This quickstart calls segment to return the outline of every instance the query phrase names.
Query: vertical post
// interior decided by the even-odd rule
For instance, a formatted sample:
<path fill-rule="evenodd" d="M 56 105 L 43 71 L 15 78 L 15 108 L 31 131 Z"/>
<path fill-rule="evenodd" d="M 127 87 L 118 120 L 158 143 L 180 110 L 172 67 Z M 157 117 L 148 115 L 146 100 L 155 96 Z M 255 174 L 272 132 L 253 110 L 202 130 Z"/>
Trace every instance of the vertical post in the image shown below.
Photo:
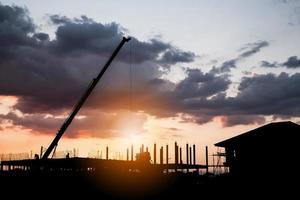
<path fill-rule="evenodd" d="M 107 161 L 109 156 L 108 155 L 108 149 L 109 151 L 108 146 L 106 146 L 106 159 Z"/>
<path fill-rule="evenodd" d="M 43 146 L 41 146 L 40 153 L 40 158 L 42 158 L 43 152 Z"/>
<path fill-rule="evenodd" d="M 153 154 L 154 157 L 154 164 L 156 164 L 156 143 L 154 143 L 154 153 L 153 151 L 154 155 Z"/>
<path fill-rule="evenodd" d="M 141 153 L 144 153 L 144 144 L 142 144 Z"/>
<path fill-rule="evenodd" d="M 178 149 L 177 142 L 175 142 L 175 163 L 177 166 L 178 162 Z"/>
<path fill-rule="evenodd" d="M 163 147 L 161 147 L 160 150 L 160 164 L 163 164 Z"/>
<path fill-rule="evenodd" d="M 129 148 L 127 148 L 127 152 L 125 153 L 127 153 L 126 160 L 129 161 Z"/>
<path fill-rule="evenodd" d="M 196 147 L 194 143 L 193 148 L 193 165 L 196 165 Z"/>
<path fill-rule="evenodd" d="M 168 164 L 169 159 L 168 152 L 168 145 L 166 145 L 166 164 Z M 168 173 L 169 169 L 168 170 L 168 166 L 167 166 L 166 173 Z"/>
<path fill-rule="evenodd" d="M 182 148 L 180 146 L 180 164 L 184 163 L 182 161 Z"/>
<path fill-rule="evenodd" d="M 133 161 L 133 157 L 134 153 L 133 145 L 131 145 L 131 161 Z"/>
<path fill-rule="evenodd" d="M 148 147 L 146 147 L 146 152 L 148 152 Z"/>
<path fill-rule="evenodd" d="M 190 145 L 186 144 L 186 164 L 189 165 L 189 146 Z M 187 173 L 189 170 L 188 165 L 187 167 Z"/>
<path fill-rule="evenodd" d="M 192 165 L 192 147 L 189 147 L 189 157 L 190 165 Z"/>
<path fill-rule="evenodd" d="M 208 175 L 208 146 L 206 146 L 206 172 Z"/>
<path fill-rule="evenodd" d="M 166 145 L 166 164 L 168 164 L 168 145 Z"/>

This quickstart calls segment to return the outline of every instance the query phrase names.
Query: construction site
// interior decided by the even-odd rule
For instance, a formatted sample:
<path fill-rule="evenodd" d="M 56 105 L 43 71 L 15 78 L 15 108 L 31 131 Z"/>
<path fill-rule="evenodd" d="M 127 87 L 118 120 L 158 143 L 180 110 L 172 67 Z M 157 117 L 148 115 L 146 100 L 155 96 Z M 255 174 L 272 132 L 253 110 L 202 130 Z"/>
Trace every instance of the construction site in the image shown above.
<path fill-rule="evenodd" d="M 175 141 L 174 148 L 175 163 L 169 163 L 169 147 L 168 145 L 157 148 L 155 143 L 151 154 L 148 150 L 148 147 L 141 146 L 138 151 L 134 154 L 134 145 L 126 150 L 126 159 L 113 159 L 109 158 L 109 146 L 106 147 L 105 158 L 80 158 L 76 153 L 76 148 L 74 151 L 64 152 L 64 158 L 58 158 L 56 150 L 59 141 L 105 72 L 124 44 L 130 41 L 130 38 L 123 37 L 123 38 L 96 78 L 94 78 L 74 108 L 69 116 L 62 125 L 53 140 L 47 148 L 41 147 L 40 154 L 31 155 L 25 154 L 15 154 L 1 155 L 1 167 L 0 174 L 1 188 L 6 188 L 6 191 L 17 189 L 24 192 L 31 190 L 41 191 L 46 192 L 54 184 L 57 192 L 63 193 L 71 190 L 73 194 L 77 195 L 79 191 L 85 192 L 95 192 L 106 198 L 111 197 L 126 197 L 130 198 L 135 197 L 153 197 L 174 189 L 174 184 L 186 188 L 197 185 L 203 178 L 200 174 L 208 174 L 208 149 L 206 146 L 206 164 L 196 164 L 196 145 L 190 145 L 186 143 L 185 152 L 183 152 L 183 147 L 179 147 Z M 183 153 L 186 154 L 186 161 L 183 160 Z"/>
<path fill-rule="evenodd" d="M 244 184 L 244 189 L 250 186 L 259 190 L 258 183 L 272 182 L 281 187 L 280 182 L 285 178 L 282 174 L 290 169 L 289 161 L 295 158 L 299 150 L 295 147 L 295 139 L 300 133 L 299 125 L 291 122 L 272 123 L 244 134 L 240 137 L 215 144 L 220 150 L 209 155 L 208 148 L 203 149 L 205 162 L 200 164 L 195 161 L 200 154 L 195 144 L 180 146 L 175 141 L 174 145 L 158 146 L 154 143 L 151 152 L 147 146 L 142 145 L 138 148 L 131 146 L 126 149 L 126 158 L 113 159 L 109 157 L 109 147 L 106 145 L 105 157 L 89 158 L 79 157 L 77 150 L 63 152 L 61 156 L 57 156 L 56 149 L 61 138 L 105 72 L 124 44 L 130 41 L 130 38 L 124 37 L 100 72 L 93 80 L 57 133 L 53 140 L 47 148 L 41 147 L 41 154 L 29 155 L 1 155 L 0 183 L 2 191 L 8 192 L 12 195 L 16 195 L 40 192 L 45 196 L 56 196 L 61 193 L 69 197 L 75 197 L 80 194 L 90 195 L 94 194 L 103 199 L 114 198 L 150 198 L 192 198 L 196 196 L 210 195 L 217 196 L 222 194 L 215 191 L 229 192 L 236 187 L 241 187 L 240 183 Z M 284 132 L 289 132 L 288 139 L 280 136 Z M 169 162 L 170 154 L 174 155 L 173 163 Z M 288 178 L 283 180 L 288 183 Z M 268 141 L 272 141 L 270 146 Z M 278 151 L 278 146 L 282 147 Z M 17 189 L 18 193 L 13 193 Z"/>

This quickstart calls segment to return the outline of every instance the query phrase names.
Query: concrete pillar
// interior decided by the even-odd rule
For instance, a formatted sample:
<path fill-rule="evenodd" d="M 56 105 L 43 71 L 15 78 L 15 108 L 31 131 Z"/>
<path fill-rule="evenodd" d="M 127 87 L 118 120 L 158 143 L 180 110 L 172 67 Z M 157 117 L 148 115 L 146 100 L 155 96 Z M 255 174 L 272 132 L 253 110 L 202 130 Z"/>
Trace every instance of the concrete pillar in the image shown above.
<path fill-rule="evenodd" d="M 206 146 L 206 173 L 208 173 L 208 146 Z"/>
<path fill-rule="evenodd" d="M 127 148 L 126 156 L 127 154 L 126 159 L 128 162 L 129 160 L 129 148 Z"/>
<path fill-rule="evenodd" d="M 153 151 L 154 155 L 153 154 L 154 157 L 154 164 L 156 164 L 156 144 L 154 142 L 154 153 Z"/>
<path fill-rule="evenodd" d="M 189 147 L 189 157 L 190 165 L 192 165 L 192 147 Z"/>
<path fill-rule="evenodd" d="M 196 165 L 196 147 L 194 143 L 193 148 L 193 165 Z"/>
<path fill-rule="evenodd" d="M 163 147 L 161 147 L 160 150 L 160 164 L 163 164 Z"/>
<path fill-rule="evenodd" d="M 178 164 L 178 148 L 177 143 L 176 141 L 174 146 L 175 152 L 175 164 Z"/>
<path fill-rule="evenodd" d="M 190 145 L 186 144 L 186 164 L 189 165 L 189 146 Z M 189 170 L 189 168 L 187 168 L 187 173 Z"/>
<path fill-rule="evenodd" d="M 133 145 L 131 145 L 131 161 L 133 161 L 133 160 L 134 155 L 133 157 L 134 153 Z"/>
<path fill-rule="evenodd" d="M 180 146 L 180 164 L 182 164 L 183 163 L 182 158 L 182 148 Z"/>
<path fill-rule="evenodd" d="M 40 153 L 40 158 L 42 158 L 43 152 L 43 146 L 41 146 Z"/>
<path fill-rule="evenodd" d="M 108 160 L 109 156 L 108 157 L 108 152 L 109 150 L 107 145 L 106 150 L 106 160 Z"/>
<path fill-rule="evenodd" d="M 168 157 L 169 159 L 168 154 L 168 145 L 166 145 L 166 164 L 168 164 L 168 159 L 169 161 Z"/>

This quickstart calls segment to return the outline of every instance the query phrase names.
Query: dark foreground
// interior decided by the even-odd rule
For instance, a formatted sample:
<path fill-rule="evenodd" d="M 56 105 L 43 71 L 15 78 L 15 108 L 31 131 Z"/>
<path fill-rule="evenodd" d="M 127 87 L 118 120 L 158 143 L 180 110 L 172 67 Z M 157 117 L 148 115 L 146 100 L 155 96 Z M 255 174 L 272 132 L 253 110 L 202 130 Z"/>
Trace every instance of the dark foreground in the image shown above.
<path fill-rule="evenodd" d="M 68 171 L 62 172 L 44 172 L 2 171 L 0 175 L 1 196 L 11 199 L 17 198 L 36 199 L 45 199 L 54 198 L 59 199 L 63 198 L 106 199 L 199 199 L 208 198 L 212 199 L 221 198 L 235 198 L 242 199 L 268 197 L 268 199 L 272 197 L 282 197 L 286 198 L 291 197 L 298 193 L 299 183 L 291 177 L 280 177 L 274 176 L 266 178 L 243 177 L 235 178 L 229 175 L 217 176 L 208 175 L 203 175 L 180 173 L 163 174 L 134 172 L 126 173 L 108 172 L 72 172 Z"/>

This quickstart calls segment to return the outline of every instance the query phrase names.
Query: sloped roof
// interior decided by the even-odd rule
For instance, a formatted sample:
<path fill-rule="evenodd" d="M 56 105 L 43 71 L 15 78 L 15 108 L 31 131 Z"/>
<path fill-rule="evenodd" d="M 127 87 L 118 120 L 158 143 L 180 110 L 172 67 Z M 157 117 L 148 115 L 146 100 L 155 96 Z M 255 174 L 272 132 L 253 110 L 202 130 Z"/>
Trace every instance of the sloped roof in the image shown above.
<path fill-rule="evenodd" d="M 233 146 L 246 142 L 253 140 L 259 140 L 263 142 L 273 141 L 275 138 L 279 138 L 283 140 L 287 139 L 287 137 L 296 136 L 291 138 L 292 139 L 297 137 L 297 135 L 300 135 L 300 125 L 297 124 L 290 121 L 285 121 L 281 122 L 277 122 L 271 123 L 249 131 L 239 135 L 223 141 L 216 143 L 215 146 L 222 147 L 226 147 Z"/>

